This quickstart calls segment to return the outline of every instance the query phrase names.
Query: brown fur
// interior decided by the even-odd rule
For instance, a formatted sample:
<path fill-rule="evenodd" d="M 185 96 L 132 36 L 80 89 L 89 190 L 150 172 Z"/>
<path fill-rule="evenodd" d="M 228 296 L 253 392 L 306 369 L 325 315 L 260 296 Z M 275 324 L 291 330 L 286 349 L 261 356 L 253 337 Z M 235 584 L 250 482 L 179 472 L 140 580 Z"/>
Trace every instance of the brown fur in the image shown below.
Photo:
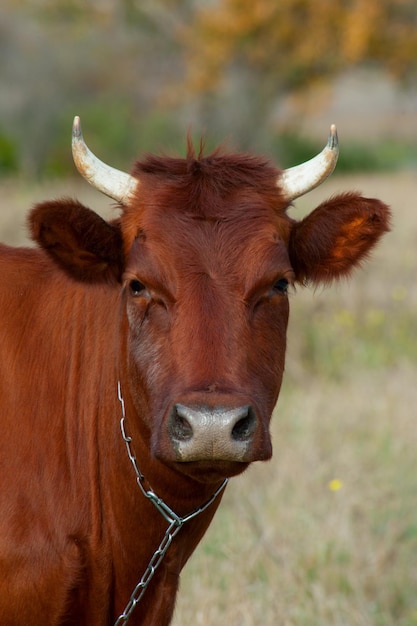
<path fill-rule="evenodd" d="M 343 277 L 363 260 L 389 225 L 389 210 L 381 202 L 350 193 L 328 200 L 298 224 L 289 218 L 276 181 L 279 171 L 262 159 L 246 155 L 197 155 L 190 149 L 186 160 L 151 156 L 136 165 L 133 172 L 141 181 L 136 197 L 110 225 L 74 200 L 45 202 L 34 208 L 28 220 L 39 250 L 0 248 L 0 314 L 2 321 L 0 396 L 0 625 L 101 626 L 115 622 L 164 534 L 166 522 L 140 492 L 120 434 L 116 380 L 120 378 L 125 399 L 128 426 L 140 468 L 153 488 L 180 515 L 202 505 L 224 478 L 242 472 L 250 461 L 270 457 L 269 420 L 280 390 L 285 358 L 288 301 L 281 280 L 320 283 Z M 250 403 L 258 417 L 257 429 L 246 462 L 217 461 L 178 463 L 166 425 L 171 406 L 177 402 L 230 407 Z M 167 626 L 171 620 L 180 571 L 202 537 L 219 502 L 181 530 L 128 624 Z"/>

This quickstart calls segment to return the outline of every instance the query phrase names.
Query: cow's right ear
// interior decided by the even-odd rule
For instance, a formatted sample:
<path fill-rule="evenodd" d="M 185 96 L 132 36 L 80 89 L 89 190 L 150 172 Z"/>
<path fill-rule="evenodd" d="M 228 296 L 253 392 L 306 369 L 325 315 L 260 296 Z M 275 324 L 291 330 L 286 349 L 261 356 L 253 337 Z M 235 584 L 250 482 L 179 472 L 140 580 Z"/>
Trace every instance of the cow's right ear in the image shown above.
<path fill-rule="evenodd" d="M 61 268 L 78 280 L 93 282 L 107 282 L 120 281 L 124 266 L 122 237 L 117 222 L 108 223 L 95 213 L 75 200 L 66 199 L 54 201 L 48 201 L 36 205 L 30 213 L 28 221 L 32 238 L 46 251 Z"/>

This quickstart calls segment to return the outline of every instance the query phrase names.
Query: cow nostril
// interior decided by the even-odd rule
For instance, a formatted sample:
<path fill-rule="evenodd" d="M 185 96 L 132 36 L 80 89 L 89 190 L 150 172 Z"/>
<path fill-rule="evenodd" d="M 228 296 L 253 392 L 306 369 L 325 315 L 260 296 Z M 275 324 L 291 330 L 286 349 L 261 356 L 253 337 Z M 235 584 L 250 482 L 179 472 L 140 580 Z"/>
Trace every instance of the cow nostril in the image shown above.
<path fill-rule="evenodd" d="M 256 417 L 254 411 L 249 407 L 247 408 L 246 414 L 236 422 L 232 430 L 231 435 L 233 440 L 238 441 L 244 441 L 250 438 L 255 430 L 256 424 Z"/>
<path fill-rule="evenodd" d="M 171 415 L 170 424 L 170 432 L 174 439 L 182 441 L 187 441 L 193 438 L 193 430 L 192 426 L 184 414 L 181 414 L 181 406 L 177 405 L 174 409 Z"/>

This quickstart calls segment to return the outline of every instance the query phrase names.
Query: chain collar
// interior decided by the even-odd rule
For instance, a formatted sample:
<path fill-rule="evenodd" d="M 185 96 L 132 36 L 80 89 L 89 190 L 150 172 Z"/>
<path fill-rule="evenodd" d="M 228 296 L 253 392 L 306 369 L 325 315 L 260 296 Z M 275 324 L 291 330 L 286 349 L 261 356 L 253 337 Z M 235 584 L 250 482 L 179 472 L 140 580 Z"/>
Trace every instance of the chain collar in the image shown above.
<path fill-rule="evenodd" d="M 136 476 L 136 481 L 142 492 L 145 497 L 150 500 L 155 507 L 168 523 L 164 536 L 160 544 L 153 554 L 145 571 L 132 593 L 128 602 L 123 612 L 115 622 L 115 626 L 120 626 L 127 623 L 134 609 L 141 599 L 152 578 L 163 559 L 173 539 L 185 523 L 197 516 L 208 508 L 225 488 L 229 479 L 225 478 L 220 486 L 213 494 L 208 501 L 184 517 L 178 515 L 154 492 L 152 488 L 146 489 L 144 484 L 145 478 L 138 466 L 136 458 L 132 446 L 132 438 L 127 434 L 125 423 L 126 417 L 124 400 L 121 391 L 120 381 L 118 381 L 118 398 L 120 402 L 122 411 L 122 417 L 120 421 L 120 426 L 123 439 L 125 443 L 128 455 L 134 469 Z"/>

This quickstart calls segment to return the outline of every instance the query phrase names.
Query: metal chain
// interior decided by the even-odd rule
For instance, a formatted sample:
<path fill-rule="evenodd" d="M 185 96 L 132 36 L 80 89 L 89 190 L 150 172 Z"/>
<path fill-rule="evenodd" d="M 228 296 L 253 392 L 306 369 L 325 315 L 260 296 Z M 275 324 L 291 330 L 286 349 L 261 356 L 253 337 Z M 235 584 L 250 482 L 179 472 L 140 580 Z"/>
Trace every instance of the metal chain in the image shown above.
<path fill-rule="evenodd" d="M 179 531 L 181 527 L 172 522 L 167 529 L 163 539 L 158 548 L 154 553 L 141 579 L 134 589 L 124 610 L 115 623 L 115 626 L 119 626 L 122 624 L 126 624 L 136 606 L 141 599 L 150 581 L 165 555 L 172 541 L 172 540 Z"/>
<path fill-rule="evenodd" d="M 132 593 L 128 602 L 123 612 L 115 622 L 115 626 L 120 626 L 127 623 L 134 609 L 141 599 L 152 578 L 163 559 L 173 539 L 185 523 L 197 516 L 208 508 L 227 485 L 229 479 L 225 478 L 220 486 L 205 503 L 187 515 L 182 517 L 178 515 L 151 489 L 146 489 L 144 485 L 145 478 L 138 466 L 136 458 L 132 448 L 132 438 L 126 434 L 125 421 L 126 417 L 124 400 L 121 391 L 120 381 L 118 381 L 118 398 L 120 402 L 122 410 L 122 417 L 120 421 L 120 426 L 123 439 L 126 445 L 128 455 L 134 469 L 136 476 L 136 481 L 145 497 L 149 499 L 168 523 L 164 536 L 160 544 L 153 554 L 145 571 Z"/>

